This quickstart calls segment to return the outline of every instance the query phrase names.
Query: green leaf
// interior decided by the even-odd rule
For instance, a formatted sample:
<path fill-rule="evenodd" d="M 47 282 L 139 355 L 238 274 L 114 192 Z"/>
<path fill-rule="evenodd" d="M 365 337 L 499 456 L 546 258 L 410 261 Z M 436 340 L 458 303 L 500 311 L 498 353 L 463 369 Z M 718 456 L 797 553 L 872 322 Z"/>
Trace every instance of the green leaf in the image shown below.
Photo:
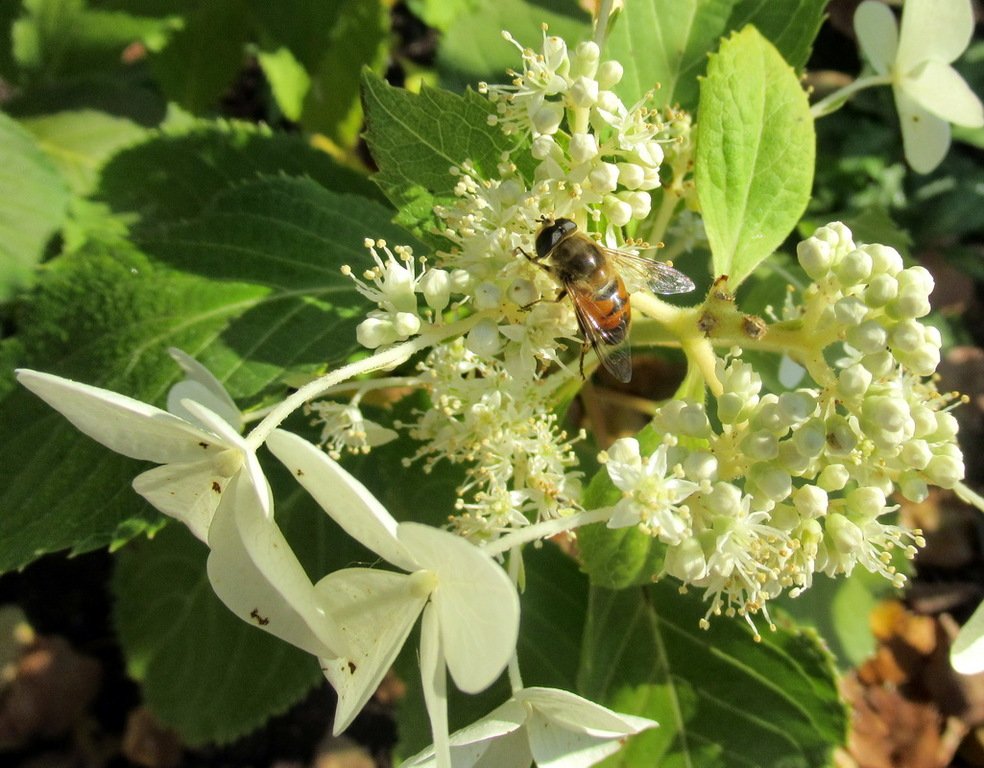
<path fill-rule="evenodd" d="M 50 159 L 39 147 L 36 138 L 8 116 L 0 113 L 0 217 L 0 301 L 8 299 L 18 290 L 31 282 L 34 268 L 41 260 L 47 243 L 62 225 L 69 200 L 69 192 L 65 181 Z"/>
<path fill-rule="evenodd" d="M 455 19 L 466 13 L 479 11 L 483 4 L 483 0 L 408 0 L 407 4 L 414 15 L 426 24 L 443 32 L 447 31 Z"/>
<path fill-rule="evenodd" d="M 170 42 L 150 59 L 152 68 L 167 97 L 190 111 L 199 114 L 216 107 L 220 97 L 229 87 L 244 63 L 245 47 L 249 33 L 249 18 L 243 0 L 208 0 L 184 18 L 184 27 L 171 36 Z"/>
<path fill-rule="evenodd" d="M 729 29 L 741 29 L 747 24 L 752 24 L 771 42 L 790 65 L 800 72 L 804 68 L 810 55 L 813 42 L 823 22 L 827 0 L 738 0 L 729 22 Z"/>
<path fill-rule="evenodd" d="M 76 195 L 87 195 L 96 184 L 100 168 L 111 156 L 124 147 L 136 143 L 144 138 L 146 131 L 131 121 L 92 110 L 62 112 L 23 120 L 22 124 L 37 137 L 40 146 L 51 158 Z"/>
<path fill-rule="evenodd" d="M 695 166 L 695 183 L 711 251 L 715 275 L 729 275 L 729 288 L 735 289 L 793 230 L 809 199 L 814 169 L 815 137 L 807 97 L 792 69 L 775 50 L 752 26 L 728 39 L 710 61 L 707 78 L 702 80 Z"/>
<path fill-rule="evenodd" d="M 590 39 L 591 33 L 590 17 L 576 0 L 542 0 L 536 3 L 525 0 L 486 0 L 468 12 L 457 14 L 446 30 L 438 50 L 436 64 L 442 86 L 458 92 L 481 81 L 493 83 L 509 81 L 507 70 L 521 68 L 520 52 L 503 38 L 501 33 L 506 30 L 523 46 L 541 52 L 543 44 L 542 26 L 546 23 L 550 35 L 562 36 L 572 49 L 580 41 Z"/>
<path fill-rule="evenodd" d="M 19 323 L 25 356 L 21 364 L 101 386 L 159 405 L 179 372 L 166 355 L 166 347 L 177 346 L 200 358 L 240 401 L 258 400 L 272 389 L 282 391 L 286 372 L 313 372 L 346 358 L 355 346 L 353 329 L 365 304 L 339 266 L 366 259 L 362 243 L 367 234 L 413 245 L 407 234 L 389 223 L 389 210 L 363 198 L 329 192 L 310 180 L 280 179 L 254 181 L 220 195 L 194 220 L 155 230 L 142 241 L 147 255 L 123 247 L 95 246 L 54 261 Z M 74 431 L 66 421 L 20 388 L 0 403 L 0 459 L 9 476 L 0 493 L 0 571 L 20 567 L 44 553 L 69 548 L 77 552 L 104 546 L 160 522 L 127 487 L 142 465 L 113 455 Z"/>
<path fill-rule="evenodd" d="M 416 234 L 435 229 L 434 205 L 453 203 L 456 178 L 450 169 L 469 159 L 482 177 L 495 178 L 501 153 L 511 148 L 510 140 L 486 121 L 492 109 L 485 99 L 470 91 L 461 96 L 444 91 L 426 88 L 418 95 L 390 86 L 370 72 L 363 72 L 363 100 L 367 123 L 366 141 L 380 170 L 374 179 L 399 212 L 398 221 Z"/>
<path fill-rule="evenodd" d="M 626 4 L 614 21 L 605 47 L 604 58 L 616 58 L 623 66 L 623 78 L 614 89 L 626 104 L 634 104 L 653 88 L 655 104 L 662 107 L 678 104 L 687 110 L 696 107 L 698 92 L 698 76 L 703 74 L 707 60 L 707 54 L 716 47 L 720 36 L 727 30 L 727 22 L 735 0 L 636 0 Z"/>
<path fill-rule="evenodd" d="M 216 597 L 205 574 L 206 548 L 180 526 L 170 526 L 151 541 L 138 542 L 121 553 L 113 580 L 115 622 L 126 659 L 128 673 L 141 684 L 143 699 L 162 722 L 178 731 L 183 742 L 193 746 L 214 742 L 227 742 L 263 724 L 270 717 L 283 712 L 323 679 L 315 658 L 236 618 Z"/>
<path fill-rule="evenodd" d="M 708 608 L 698 594 L 680 595 L 674 584 L 660 583 L 647 588 L 614 592 L 596 588 L 591 592 L 579 689 L 582 694 L 607 706 L 658 720 L 661 727 L 637 735 L 606 766 L 694 765 L 709 768 L 797 766 L 826 767 L 833 748 L 844 743 L 847 721 L 845 709 L 839 698 L 830 655 L 815 634 L 792 627 L 764 632 L 761 642 L 755 642 L 741 619 L 714 617 L 709 630 L 701 630 L 698 623 Z"/>
<path fill-rule="evenodd" d="M 35 79 L 42 81 L 58 76 L 74 76 L 81 72 L 96 70 L 123 70 L 122 54 L 127 47 L 135 42 L 161 40 L 176 26 L 178 20 L 167 17 L 143 17 L 124 12 L 87 9 L 85 0 L 23 0 L 24 12 L 12 27 L 13 55 L 18 64 Z"/>
<path fill-rule="evenodd" d="M 272 52 L 261 51 L 257 57 L 275 100 L 286 118 L 295 122 L 300 119 L 305 97 L 311 87 L 311 78 L 289 49 L 282 47 Z"/>
<path fill-rule="evenodd" d="M 308 176 L 327 188 L 382 200 L 379 190 L 365 177 L 340 165 L 296 135 L 270 134 L 244 123 L 201 123 L 186 134 L 161 134 L 143 144 L 124 151 L 112 159 L 103 170 L 99 195 L 118 211 L 138 214 L 144 228 L 194 217 L 216 194 L 231 185 L 256 178 L 260 174 L 282 174 L 290 176 Z"/>
<path fill-rule="evenodd" d="M 363 113 L 360 98 L 360 69 L 364 66 L 381 74 L 387 58 L 389 33 L 388 12 L 382 3 L 359 0 L 342 0 L 337 19 L 331 30 L 318 63 L 311 73 L 312 85 L 304 104 L 303 120 L 307 128 L 323 132 L 342 147 L 355 146 L 363 123 Z"/>

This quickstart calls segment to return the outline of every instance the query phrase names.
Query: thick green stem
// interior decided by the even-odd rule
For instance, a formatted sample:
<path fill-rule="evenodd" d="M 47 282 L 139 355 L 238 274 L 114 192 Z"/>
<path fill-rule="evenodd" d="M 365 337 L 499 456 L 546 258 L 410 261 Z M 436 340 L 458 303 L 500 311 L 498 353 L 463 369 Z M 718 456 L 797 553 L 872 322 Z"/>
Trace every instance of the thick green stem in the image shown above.
<path fill-rule="evenodd" d="M 828 115 L 841 108 L 850 97 L 861 90 L 871 87 L 892 84 L 892 77 L 889 73 L 885 75 L 874 75 L 857 79 L 848 85 L 835 91 L 811 106 L 811 114 L 815 120 Z"/>

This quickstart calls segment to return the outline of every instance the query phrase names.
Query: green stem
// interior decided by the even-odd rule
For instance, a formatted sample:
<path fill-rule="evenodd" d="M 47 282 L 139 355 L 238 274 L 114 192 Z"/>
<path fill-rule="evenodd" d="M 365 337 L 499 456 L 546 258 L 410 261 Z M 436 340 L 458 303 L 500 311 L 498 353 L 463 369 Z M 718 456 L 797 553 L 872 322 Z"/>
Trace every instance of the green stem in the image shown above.
<path fill-rule="evenodd" d="M 848 85 L 835 91 L 811 106 L 811 114 L 815 120 L 834 112 L 841 108 L 852 95 L 861 90 L 872 87 L 892 84 L 892 77 L 889 73 L 885 75 L 874 75 L 857 79 Z"/>
<path fill-rule="evenodd" d="M 682 198 L 669 188 L 664 188 L 660 206 L 646 235 L 645 239 L 649 244 L 657 245 L 665 240 L 665 235 L 670 221 L 681 199 Z"/>
<path fill-rule="evenodd" d="M 341 383 L 358 376 L 392 368 L 406 361 L 416 353 L 450 338 L 464 334 L 482 318 L 480 313 L 446 325 L 435 327 L 417 337 L 337 369 L 301 387 L 272 409 L 246 437 L 246 442 L 254 449 L 258 448 L 267 438 L 288 416 L 305 403 L 322 395 Z"/>
<path fill-rule="evenodd" d="M 609 506 L 597 509 L 584 511 L 564 517 L 547 520 L 519 529 L 485 545 L 481 548 L 492 557 L 519 546 L 572 530 L 578 527 L 592 523 L 606 521 L 611 517 L 613 510 Z"/>
<path fill-rule="evenodd" d="M 596 16 L 592 40 L 598 45 L 599 49 L 603 51 L 606 40 L 608 24 L 611 14 L 614 0 L 601 0 L 597 18 Z"/>

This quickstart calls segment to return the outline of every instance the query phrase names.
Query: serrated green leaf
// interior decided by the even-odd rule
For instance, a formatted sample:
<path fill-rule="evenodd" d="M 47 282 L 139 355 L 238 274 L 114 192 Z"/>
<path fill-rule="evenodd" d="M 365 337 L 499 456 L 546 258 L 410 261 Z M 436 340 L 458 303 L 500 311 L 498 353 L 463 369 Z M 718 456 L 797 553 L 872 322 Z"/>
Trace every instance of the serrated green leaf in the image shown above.
<path fill-rule="evenodd" d="M 728 28 L 727 23 L 735 0 L 635 0 L 626 4 L 614 20 L 605 48 L 604 57 L 617 59 L 623 66 L 623 77 L 614 89 L 626 104 L 634 104 L 649 91 L 655 88 L 654 103 L 659 106 L 679 105 L 687 110 L 696 107 L 698 92 L 698 77 L 705 69 L 708 53 L 716 48 L 719 38 Z"/>
<path fill-rule="evenodd" d="M 64 179 L 38 145 L 36 138 L 7 115 L 0 113 L 0 191 L 0 249 L 0 300 L 9 299 L 17 290 L 31 283 L 34 268 L 40 261 L 47 243 L 60 227 L 64 219 L 70 193 Z"/>
<path fill-rule="evenodd" d="M 712 254 L 715 275 L 729 275 L 729 287 L 734 290 L 793 230 L 809 199 L 814 171 L 815 137 L 807 97 L 793 71 L 772 46 L 751 26 L 727 39 L 711 60 L 701 87 L 695 166 L 696 189 Z"/>
<path fill-rule="evenodd" d="M 436 64 L 442 86 L 458 92 L 481 81 L 493 83 L 510 81 L 506 71 L 521 68 L 520 52 L 503 38 L 501 33 L 506 30 L 522 45 L 541 52 L 543 44 L 542 26 L 546 24 L 550 34 L 564 38 L 572 50 L 579 41 L 591 39 L 591 17 L 576 0 L 542 0 L 536 3 L 525 0 L 484 0 L 466 13 L 458 13 L 445 31 L 438 49 Z"/>
<path fill-rule="evenodd" d="M 831 750 L 844 742 L 847 723 L 846 711 L 838 696 L 831 657 L 814 634 L 791 627 L 763 633 L 761 642 L 755 642 L 742 620 L 715 616 L 709 630 L 701 630 L 698 623 L 708 608 L 698 594 L 680 595 L 674 584 L 662 583 L 646 588 L 614 592 L 595 588 L 591 595 L 579 689 L 585 695 L 615 709 L 658 719 L 660 726 L 630 739 L 628 745 L 604 766 L 694 765 L 709 768 L 800 766 L 804 768 L 827 766 Z"/>
<path fill-rule="evenodd" d="M 113 580 L 115 621 L 130 675 L 141 683 L 143 699 L 163 723 L 177 730 L 186 744 L 193 745 L 228 742 L 263 724 L 270 717 L 283 712 L 323 679 L 315 658 L 237 619 L 214 595 L 205 572 L 206 548 L 180 526 L 171 526 L 151 541 L 140 542 L 121 553 Z"/>
<path fill-rule="evenodd" d="M 406 243 L 409 236 L 389 223 L 389 210 L 362 198 L 331 193 L 310 180 L 280 178 L 243 185 L 216 197 L 198 219 L 156 230 L 142 242 L 148 256 L 127 249 L 102 246 L 55 260 L 21 321 L 21 340 L 29 353 L 21 364 L 64 375 L 159 404 L 179 371 L 166 357 L 166 347 L 177 346 L 200 358 L 241 402 L 256 399 L 281 383 L 286 371 L 315 371 L 347 357 L 354 347 L 354 328 L 365 302 L 340 271 L 341 264 L 365 259 L 361 242 L 368 235 Z M 161 518 L 145 509 L 127 485 L 141 465 L 115 456 L 75 432 L 61 418 L 23 390 L 16 390 L 0 404 L 0 458 L 10 477 L 0 492 L 0 571 L 18 567 L 47 552 L 74 547 L 94 548 L 117 540 L 121 526 L 129 532 L 132 520 L 154 523 Z"/>
<path fill-rule="evenodd" d="M 366 177 L 340 165 L 325 153 L 314 148 L 299 136 L 267 133 L 240 123 L 203 123 L 186 134 L 163 134 L 115 156 L 103 170 L 99 196 L 118 211 L 139 214 L 141 227 L 149 228 L 196 216 L 217 192 L 235 184 L 254 179 L 261 174 L 279 174 L 310 177 L 328 189 L 382 200 L 379 190 Z"/>
<path fill-rule="evenodd" d="M 738 0 L 728 24 L 729 29 L 741 29 L 747 24 L 752 24 L 772 43 L 789 64 L 797 70 L 802 70 L 806 64 L 812 49 L 812 44 L 824 19 L 824 13 L 828 0 L 742 0 Z"/>
<path fill-rule="evenodd" d="M 488 125 L 487 119 L 492 110 L 488 102 L 471 91 L 461 96 L 449 92 L 426 88 L 418 95 L 390 86 L 371 72 L 364 72 L 362 81 L 364 106 L 367 123 L 366 141 L 380 170 L 374 179 L 399 212 L 398 221 L 416 233 L 426 233 L 435 227 L 433 205 L 452 203 L 456 179 L 450 169 L 469 159 L 481 175 L 490 179 L 497 175 L 496 165 L 502 152 L 510 149 L 510 141 L 496 128 Z"/>
<path fill-rule="evenodd" d="M 92 110 L 62 112 L 23 120 L 21 124 L 36 136 L 42 150 L 49 155 L 76 195 L 87 195 L 96 184 L 100 168 L 110 157 L 122 148 L 142 140 L 146 133 L 145 129 L 128 120 Z"/>

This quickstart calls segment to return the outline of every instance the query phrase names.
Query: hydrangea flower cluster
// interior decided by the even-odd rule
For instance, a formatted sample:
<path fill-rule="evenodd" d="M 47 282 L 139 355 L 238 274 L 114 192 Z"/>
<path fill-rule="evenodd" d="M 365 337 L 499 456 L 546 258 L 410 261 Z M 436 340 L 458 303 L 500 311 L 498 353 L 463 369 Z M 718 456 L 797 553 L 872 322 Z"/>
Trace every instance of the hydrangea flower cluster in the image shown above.
<path fill-rule="evenodd" d="M 344 269 L 373 307 L 357 329 L 357 340 L 371 352 L 292 392 L 243 437 L 243 419 L 215 377 L 184 353 L 173 354 L 189 378 L 174 389 L 167 412 L 109 391 L 33 371 L 19 371 L 19 380 L 90 436 L 117 452 L 162 465 L 136 477 L 134 488 L 164 513 L 184 523 L 209 547 L 208 575 L 215 592 L 237 616 L 316 656 L 338 694 L 335 733 L 352 722 L 420 621 L 421 684 L 435 743 L 407 765 L 527 765 L 588 766 L 617 750 L 624 738 L 656 723 L 611 711 L 564 691 L 523 687 L 517 656 L 523 546 L 592 523 L 639 528 L 666 546 L 664 573 L 706 592 L 712 614 L 767 615 L 768 599 L 808 588 L 815 573 L 841 574 L 859 565 L 901 584 L 892 553 L 912 554 L 922 537 L 887 521 L 892 493 L 921 500 L 930 485 L 953 487 L 963 475 L 950 397 L 938 393 L 931 377 L 940 358 L 941 334 L 925 323 L 932 278 L 885 246 L 857 245 L 841 223 L 821 228 L 797 249 L 801 265 L 813 282 L 772 326 L 753 322 L 744 347 L 789 354 L 813 381 L 777 394 L 764 392 L 761 378 L 736 348 L 719 358 L 712 349 L 737 343 L 713 318 L 717 290 L 700 307 L 676 308 L 642 295 L 631 305 L 664 322 L 712 399 L 672 399 L 657 410 L 650 439 L 621 438 L 600 457 L 620 496 L 612 506 L 584 510 L 574 442 L 554 414 L 562 391 L 580 375 L 569 364 L 579 345 L 577 317 L 552 278 L 528 257 L 542 220 L 567 217 L 606 246 L 634 249 L 621 227 L 651 214 L 651 190 L 673 187 L 673 206 L 686 195 L 691 122 L 685 114 L 660 115 L 642 103 L 627 108 L 611 90 L 622 70 L 587 42 L 570 52 L 563 40 L 545 35 L 541 54 L 521 48 L 523 68 L 510 85 L 482 87 L 496 109 L 491 122 L 528 145 L 537 169 L 527 181 L 507 154 L 490 179 L 465 160 L 454 169 L 456 202 L 436 211 L 450 248 L 429 262 L 404 247 L 366 239 L 373 266 L 360 274 Z M 426 472 L 442 459 L 467 468 L 449 531 L 397 520 L 335 459 L 395 439 L 399 430 L 420 444 L 405 463 Z M 343 531 L 396 569 L 346 568 L 311 582 L 274 520 L 274 500 L 257 452 L 264 445 Z M 449 735 L 447 677 L 466 693 L 479 692 L 507 673 L 512 696 L 479 723 Z M 396 385 L 425 389 L 432 405 L 389 429 L 364 418 L 359 403 L 369 390 Z M 302 406 L 318 418 L 324 450 L 278 426 Z M 413 375 L 361 379 L 414 359 Z M 344 392 L 346 403 L 317 400 Z M 699 240 L 699 221 L 685 226 Z"/>
<path fill-rule="evenodd" d="M 939 394 L 930 376 L 940 359 L 940 332 L 918 320 L 928 313 L 933 280 L 923 267 L 905 268 L 897 251 L 882 245 L 855 246 L 849 228 L 837 223 L 822 228 L 798 246 L 799 261 L 814 283 L 804 292 L 802 305 L 786 307 L 787 319 L 771 330 L 798 352 L 817 385 L 777 394 L 762 392 L 762 378 L 736 354 L 717 361 L 718 392 L 709 413 L 702 402 L 674 400 L 660 408 L 652 424 L 663 442 L 645 459 L 635 438 L 622 438 L 603 455 L 610 478 L 623 495 L 607 526 L 636 525 L 668 546 L 664 572 L 708 592 L 709 615 L 725 612 L 747 616 L 766 609 L 766 602 L 788 588 L 794 595 L 811 585 L 814 573 L 849 574 L 858 564 L 901 585 L 905 579 L 892 562 L 894 549 L 911 557 L 922 543 L 920 534 L 886 521 L 893 492 L 918 502 L 925 498 L 928 484 L 951 489 L 963 476 L 962 456 L 955 442 L 957 424 L 949 408 L 955 396 Z"/>

